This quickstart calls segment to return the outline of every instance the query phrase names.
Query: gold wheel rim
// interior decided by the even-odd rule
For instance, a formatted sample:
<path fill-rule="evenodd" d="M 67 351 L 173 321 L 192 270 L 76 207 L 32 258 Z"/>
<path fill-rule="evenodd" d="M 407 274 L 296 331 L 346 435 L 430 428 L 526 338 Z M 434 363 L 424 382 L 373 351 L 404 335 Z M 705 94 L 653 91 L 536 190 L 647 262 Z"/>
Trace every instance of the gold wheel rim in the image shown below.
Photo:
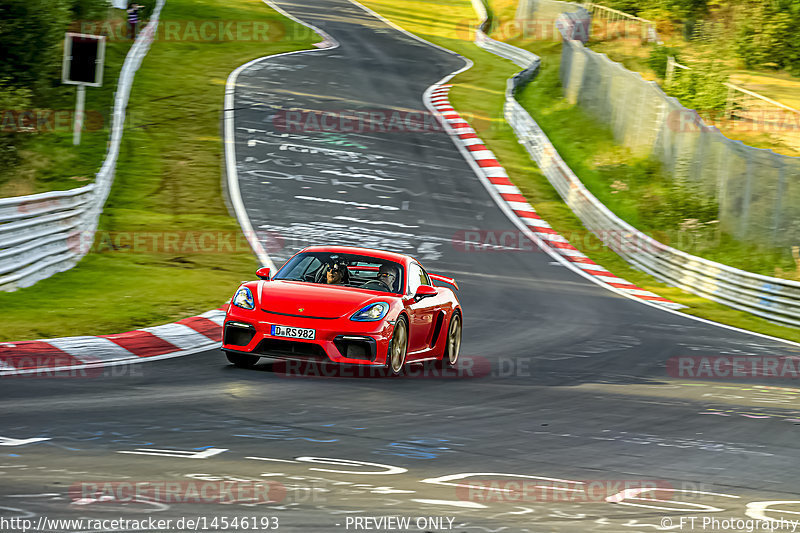
<path fill-rule="evenodd" d="M 456 314 L 452 319 L 453 321 L 450 330 L 451 330 L 448 338 L 449 350 L 448 352 L 450 365 L 454 365 L 457 361 L 459 356 L 461 336 L 460 320 Z"/>
<path fill-rule="evenodd" d="M 406 337 L 406 328 L 404 322 L 403 325 L 395 334 L 392 345 L 391 366 L 393 372 L 398 373 L 402 368 L 404 361 Z"/>

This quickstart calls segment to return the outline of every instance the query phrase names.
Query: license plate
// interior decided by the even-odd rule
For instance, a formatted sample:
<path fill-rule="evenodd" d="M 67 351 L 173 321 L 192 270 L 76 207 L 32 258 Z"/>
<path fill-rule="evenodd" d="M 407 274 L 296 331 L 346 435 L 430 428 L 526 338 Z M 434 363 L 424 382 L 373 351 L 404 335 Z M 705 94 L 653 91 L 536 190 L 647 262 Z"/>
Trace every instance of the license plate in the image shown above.
<path fill-rule="evenodd" d="M 276 325 L 271 325 L 271 334 L 274 336 L 305 339 L 315 339 L 315 329 L 291 327 Z"/>

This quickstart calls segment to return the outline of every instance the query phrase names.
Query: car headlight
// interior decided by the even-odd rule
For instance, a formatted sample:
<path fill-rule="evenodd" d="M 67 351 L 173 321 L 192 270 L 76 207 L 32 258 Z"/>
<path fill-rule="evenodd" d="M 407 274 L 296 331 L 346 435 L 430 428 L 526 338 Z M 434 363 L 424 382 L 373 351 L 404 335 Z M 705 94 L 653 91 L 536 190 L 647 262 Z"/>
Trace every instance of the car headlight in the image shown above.
<path fill-rule="evenodd" d="M 370 304 L 361 309 L 352 316 L 350 320 L 359 321 L 375 321 L 383 319 L 386 315 L 389 309 L 389 304 L 384 302 L 379 302 Z"/>
<path fill-rule="evenodd" d="M 254 300 L 252 293 L 248 287 L 240 287 L 237 291 L 232 301 L 232 304 L 243 309 L 250 310 L 254 309 L 255 305 Z"/>

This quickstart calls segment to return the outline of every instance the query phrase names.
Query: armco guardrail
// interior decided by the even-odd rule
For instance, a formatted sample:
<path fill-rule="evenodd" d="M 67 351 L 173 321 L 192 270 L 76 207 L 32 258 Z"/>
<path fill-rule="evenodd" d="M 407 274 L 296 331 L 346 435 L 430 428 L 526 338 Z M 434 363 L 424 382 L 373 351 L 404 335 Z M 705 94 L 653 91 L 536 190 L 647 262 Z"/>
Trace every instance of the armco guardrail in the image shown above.
<path fill-rule="evenodd" d="M 504 109 L 505 118 L 512 127 L 519 140 L 566 203 L 590 231 L 632 265 L 665 283 L 737 309 L 786 325 L 800 327 L 800 282 L 759 275 L 691 255 L 658 242 L 620 219 L 591 194 L 561 158 L 541 128 L 515 98 L 515 92 L 535 77 L 541 59 L 533 53 L 493 40 L 479 29 L 475 38 L 476 44 L 490 52 L 513 61 L 525 69 L 508 80 Z M 479 0 L 472 0 L 477 12 L 485 19 L 485 12 Z"/>
<path fill-rule="evenodd" d="M 68 191 L 57 191 L 33 195 L 0 199 L 0 290 L 10 291 L 31 285 L 56 273 L 70 269 L 86 254 L 93 240 L 100 215 L 112 185 L 119 151 L 128 100 L 134 77 L 155 36 L 159 17 L 166 0 L 157 0 L 157 4 L 147 25 L 142 29 L 127 55 L 121 70 L 114 99 L 109 146 L 104 162 L 93 184 Z"/>

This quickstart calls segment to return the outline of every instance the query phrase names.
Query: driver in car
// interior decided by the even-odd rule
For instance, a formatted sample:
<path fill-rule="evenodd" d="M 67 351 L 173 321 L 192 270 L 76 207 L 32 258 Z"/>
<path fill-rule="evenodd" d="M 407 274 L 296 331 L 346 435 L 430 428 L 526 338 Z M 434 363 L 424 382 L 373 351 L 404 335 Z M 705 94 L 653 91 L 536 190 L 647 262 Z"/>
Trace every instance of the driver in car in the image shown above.
<path fill-rule="evenodd" d="M 341 285 L 348 284 L 349 280 L 349 273 L 346 265 L 339 262 L 335 262 L 328 265 L 326 272 L 326 284 Z"/>
<path fill-rule="evenodd" d="M 381 284 L 385 286 L 388 292 L 395 292 L 395 282 L 398 276 L 396 267 L 389 264 L 382 264 L 379 268 L 377 279 Z"/>

